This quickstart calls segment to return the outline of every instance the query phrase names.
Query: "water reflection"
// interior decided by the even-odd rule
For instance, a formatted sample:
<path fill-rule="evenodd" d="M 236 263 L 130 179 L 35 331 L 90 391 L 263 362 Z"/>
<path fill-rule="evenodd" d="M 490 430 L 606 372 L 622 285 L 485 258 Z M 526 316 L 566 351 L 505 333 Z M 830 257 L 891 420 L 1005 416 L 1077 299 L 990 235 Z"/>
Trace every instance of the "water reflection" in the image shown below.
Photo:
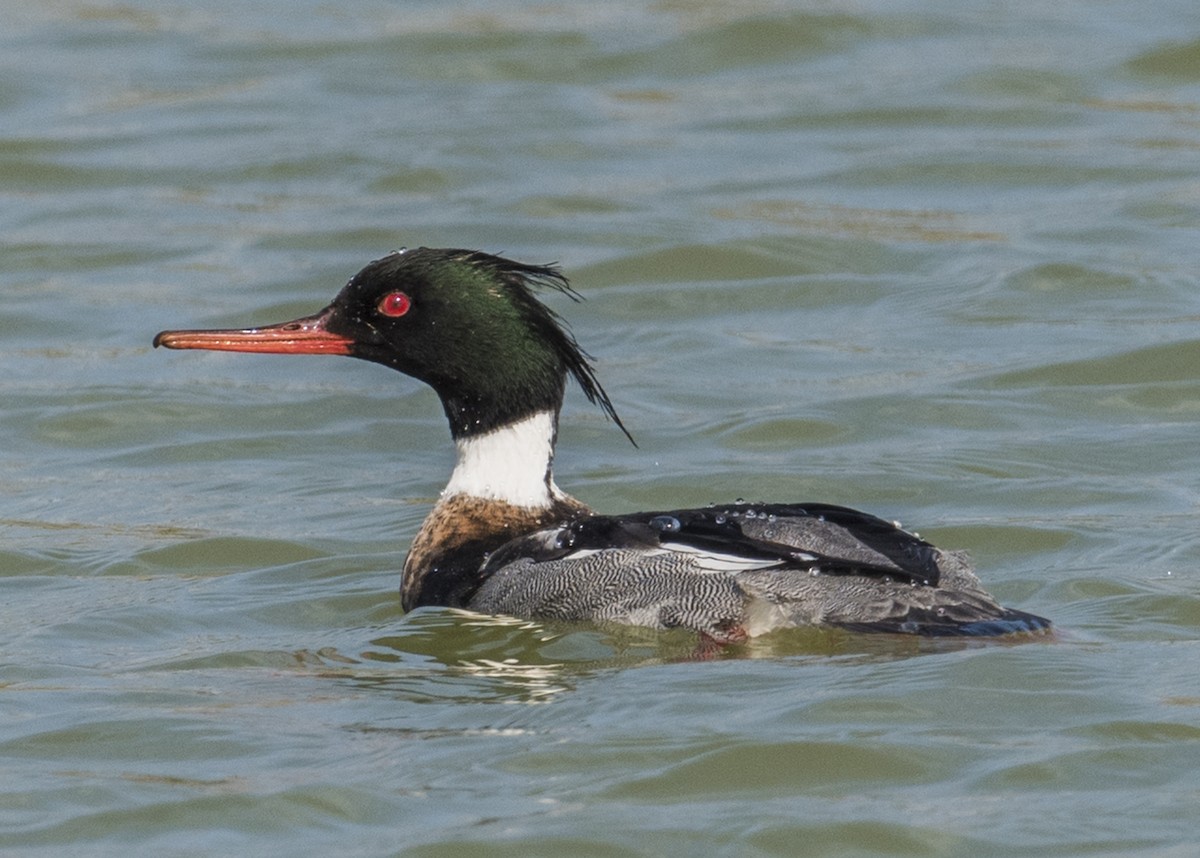
<path fill-rule="evenodd" d="M 850 665 L 891 662 L 920 656 L 996 644 L 974 640 L 934 640 L 898 635 L 866 635 L 821 628 L 787 629 L 737 645 L 724 646 L 702 641 L 689 632 L 657 630 L 617 625 L 603 626 L 536 621 L 446 609 L 422 609 L 405 616 L 359 654 L 356 667 L 337 673 L 358 686 L 395 693 L 411 702 L 549 703 L 561 698 L 591 678 L 624 670 L 671 664 L 705 663 L 718 660 L 775 659 L 805 664 L 830 661 Z"/>

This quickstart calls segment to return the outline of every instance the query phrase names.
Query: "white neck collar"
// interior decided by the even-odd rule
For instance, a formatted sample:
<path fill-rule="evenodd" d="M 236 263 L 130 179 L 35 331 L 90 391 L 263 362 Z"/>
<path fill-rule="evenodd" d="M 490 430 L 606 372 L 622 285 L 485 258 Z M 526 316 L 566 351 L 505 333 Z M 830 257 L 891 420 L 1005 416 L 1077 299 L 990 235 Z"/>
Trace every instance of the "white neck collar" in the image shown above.
<path fill-rule="evenodd" d="M 545 508 L 564 496 L 554 483 L 552 475 L 556 421 L 554 412 L 542 411 L 517 422 L 478 436 L 457 440 L 457 462 L 449 481 L 442 493 L 443 498 L 458 495 L 505 502 L 520 507 Z"/>

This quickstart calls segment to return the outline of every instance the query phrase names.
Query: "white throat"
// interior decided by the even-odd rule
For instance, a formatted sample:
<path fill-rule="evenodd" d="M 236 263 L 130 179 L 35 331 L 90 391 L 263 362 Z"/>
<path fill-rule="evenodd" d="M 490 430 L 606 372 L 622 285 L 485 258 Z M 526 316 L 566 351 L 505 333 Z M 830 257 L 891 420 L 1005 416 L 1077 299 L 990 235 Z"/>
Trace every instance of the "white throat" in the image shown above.
<path fill-rule="evenodd" d="M 457 441 L 457 462 L 449 481 L 442 493 L 443 498 L 461 494 L 477 498 L 503 501 L 520 507 L 545 508 L 564 496 L 554 483 L 551 469 L 554 450 L 555 420 L 553 412 L 545 411 L 483 435 Z"/>

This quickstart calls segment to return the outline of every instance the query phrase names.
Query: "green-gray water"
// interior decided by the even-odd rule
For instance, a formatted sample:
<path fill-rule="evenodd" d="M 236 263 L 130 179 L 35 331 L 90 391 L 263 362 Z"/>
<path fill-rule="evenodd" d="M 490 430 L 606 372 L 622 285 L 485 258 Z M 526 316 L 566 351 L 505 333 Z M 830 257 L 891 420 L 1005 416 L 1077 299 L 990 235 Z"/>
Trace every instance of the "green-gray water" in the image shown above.
<path fill-rule="evenodd" d="M 0 2 L 0 366 L 0 854 L 22 856 L 456 856 L 1192 856 L 1200 842 L 1200 232 L 1200 15 L 1194 3 L 784 2 L 170 2 Z M 969 550 L 997 597 L 1058 622 L 1058 641 L 960 646 L 812 631 L 781 633 L 699 660 L 687 635 L 498 621 L 430 609 L 404 616 L 395 591 L 406 544 L 448 475 L 453 455 L 435 396 L 407 378 L 355 360 L 152 352 L 156 330 L 278 321 L 318 309 L 365 260 L 415 244 L 466 246 L 564 266 L 587 303 L 555 302 L 590 352 L 639 449 L 571 391 L 556 469 L 560 485 L 603 511 L 750 499 L 840 502 L 900 520 L 943 546 Z"/>

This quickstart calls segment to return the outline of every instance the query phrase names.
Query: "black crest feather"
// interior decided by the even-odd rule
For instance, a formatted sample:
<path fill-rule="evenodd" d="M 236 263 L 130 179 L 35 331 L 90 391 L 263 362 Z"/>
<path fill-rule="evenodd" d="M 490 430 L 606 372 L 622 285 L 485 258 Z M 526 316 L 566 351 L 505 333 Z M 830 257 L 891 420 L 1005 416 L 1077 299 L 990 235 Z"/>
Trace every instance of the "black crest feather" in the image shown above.
<path fill-rule="evenodd" d="M 599 406 L 635 447 L 636 442 L 621 420 L 610 399 L 597 378 L 592 362 L 593 358 L 578 343 L 565 320 L 537 297 L 537 290 L 549 289 L 565 295 L 575 302 L 583 301 L 583 297 L 575 291 L 555 263 L 540 265 L 525 263 L 479 251 L 467 250 L 447 250 L 448 256 L 486 271 L 506 287 L 512 300 L 526 322 L 542 340 L 550 345 L 590 402 Z"/>

